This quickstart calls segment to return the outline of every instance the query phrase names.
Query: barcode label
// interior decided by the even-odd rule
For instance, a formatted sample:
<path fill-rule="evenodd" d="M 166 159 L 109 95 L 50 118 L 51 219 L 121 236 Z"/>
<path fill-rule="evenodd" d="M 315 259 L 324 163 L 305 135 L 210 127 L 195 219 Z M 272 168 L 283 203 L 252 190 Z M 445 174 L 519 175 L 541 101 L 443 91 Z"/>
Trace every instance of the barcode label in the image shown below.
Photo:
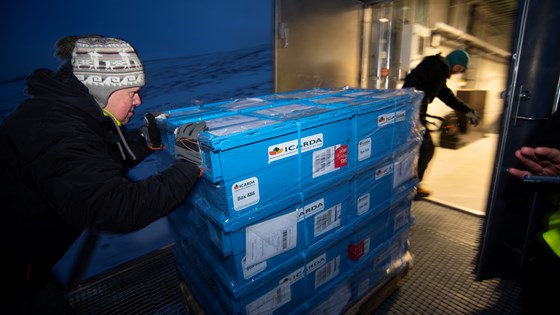
<path fill-rule="evenodd" d="M 255 264 L 275 256 L 296 247 L 297 243 L 297 211 L 292 211 L 288 213 L 261 223 L 255 224 L 246 228 L 245 233 L 246 262 L 248 266 Z"/>
<path fill-rule="evenodd" d="M 315 178 L 329 173 L 347 165 L 348 163 L 348 145 L 335 145 L 321 150 L 317 150 L 313 152 L 312 169 L 312 177 Z"/>
<path fill-rule="evenodd" d="M 326 264 L 322 267 L 317 270 L 315 276 L 315 289 L 321 286 L 325 283 L 339 274 L 340 260 L 340 256 L 338 256 Z"/>
<path fill-rule="evenodd" d="M 315 217 L 314 236 L 316 237 L 341 225 L 341 204 L 338 204 L 325 211 L 316 215 Z"/>
<path fill-rule="evenodd" d="M 246 309 L 246 313 L 251 315 L 258 314 L 272 314 L 274 310 L 289 302 L 291 299 L 291 286 L 290 282 L 285 282 L 251 303 L 247 304 Z"/>
<path fill-rule="evenodd" d="M 319 151 L 315 154 L 314 155 L 313 169 L 313 173 L 320 173 L 324 172 L 327 168 L 330 168 L 334 162 L 332 156 L 333 158 L 333 149 L 331 148 L 327 148 L 327 149 Z"/>

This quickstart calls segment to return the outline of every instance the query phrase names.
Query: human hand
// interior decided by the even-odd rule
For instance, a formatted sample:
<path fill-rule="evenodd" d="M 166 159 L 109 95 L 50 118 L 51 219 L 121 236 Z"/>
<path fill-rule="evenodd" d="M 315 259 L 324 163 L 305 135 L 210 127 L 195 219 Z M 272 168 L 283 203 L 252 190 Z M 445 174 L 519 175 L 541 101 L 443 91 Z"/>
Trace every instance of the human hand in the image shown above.
<path fill-rule="evenodd" d="M 530 147 L 523 147 L 518 150 L 515 153 L 516 158 L 527 168 L 523 170 L 515 168 L 509 168 L 508 171 L 511 175 L 521 178 L 531 174 L 549 176 L 560 176 L 560 150 L 548 147 L 538 147 L 534 148 Z"/>
<path fill-rule="evenodd" d="M 202 157 L 200 153 L 200 148 L 198 142 L 198 138 L 201 132 L 207 129 L 205 122 L 200 122 L 198 123 L 188 123 L 176 128 L 175 133 L 175 142 L 174 146 L 175 152 L 175 158 L 188 161 L 200 167 L 202 166 Z"/>
<path fill-rule="evenodd" d="M 162 140 L 161 139 L 161 135 L 156 123 L 153 113 L 146 113 L 144 116 L 145 123 L 144 127 L 142 127 L 141 131 L 141 135 L 145 138 L 147 146 L 152 150 L 159 150 L 163 148 Z"/>
<path fill-rule="evenodd" d="M 468 113 L 467 112 L 466 117 L 469 118 L 471 124 L 476 127 L 477 126 L 478 126 L 480 119 L 476 114 L 475 111 L 472 111 Z"/>

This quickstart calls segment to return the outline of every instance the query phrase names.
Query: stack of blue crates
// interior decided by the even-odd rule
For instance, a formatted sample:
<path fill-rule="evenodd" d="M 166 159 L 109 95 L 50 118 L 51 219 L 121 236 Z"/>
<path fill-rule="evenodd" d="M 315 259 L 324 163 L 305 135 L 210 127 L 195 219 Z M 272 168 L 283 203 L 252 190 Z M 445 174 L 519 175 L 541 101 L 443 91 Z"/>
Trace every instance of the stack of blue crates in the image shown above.
<path fill-rule="evenodd" d="M 156 118 L 165 143 L 166 157 L 173 157 L 174 129 L 186 123 L 205 121 L 208 129 L 199 136 L 204 172 L 187 201 L 169 217 L 176 240 L 175 253 L 181 275 L 193 290 L 195 298 L 209 314 L 307 314 L 325 309 L 342 311 L 411 263 L 408 248 L 408 234 L 413 221 L 411 207 L 417 183 L 415 170 L 422 130 L 417 118 L 423 94 L 412 89 L 384 90 L 350 89 L 310 89 L 214 103 L 165 111 Z"/>

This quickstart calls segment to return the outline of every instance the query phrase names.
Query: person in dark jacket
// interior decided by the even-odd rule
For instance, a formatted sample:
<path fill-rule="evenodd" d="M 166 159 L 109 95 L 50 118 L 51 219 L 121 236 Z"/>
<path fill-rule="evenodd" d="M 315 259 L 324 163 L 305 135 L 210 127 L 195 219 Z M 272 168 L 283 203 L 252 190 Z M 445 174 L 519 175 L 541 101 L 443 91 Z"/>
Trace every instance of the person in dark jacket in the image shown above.
<path fill-rule="evenodd" d="M 454 50 L 444 58 L 441 54 L 425 57 L 407 76 L 402 88 L 412 87 L 425 93 L 419 113 L 421 122 L 426 128 L 420 148 L 418 164 L 418 178 L 420 183 L 417 192 L 417 198 L 426 197 L 431 193 L 420 184 L 428 165 L 434 154 L 435 149 L 427 124 L 426 116 L 428 109 L 428 105 L 437 97 L 448 106 L 457 111 L 466 114 L 470 121 L 474 126 L 478 125 L 479 119 L 474 110 L 467 104 L 455 96 L 451 90 L 447 86 L 446 81 L 451 75 L 464 72 L 468 66 L 470 57 L 466 51 L 462 50 Z"/>
<path fill-rule="evenodd" d="M 177 152 L 183 152 L 174 163 L 160 173 L 139 181 L 132 181 L 126 178 L 126 171 L 163 145 L 153 116 L 146 115 L 147 125 L 139 132 L 128 132 L 124 127 L 134 114 L 135 108 L 141 104 L 140 91 L 145 82 L 143 66 L 134 49 L 128 42 L 114 38 L 73 36 L 59 40 L 57 50 L 65 61 L 55 72 L 39 68 L 27 80 L 27 93 L 30 97 L 12 111 L 0 125 L 0 170 L 1 238 L 3 259 L 2 278 L 4 297 L 9 310 L 24 313 L 57 313 L 62 310 L 49 310 L 45 305 L 45 290 L 52 290 L 51 270 L 83 231 L 89 229 L 117 233 L 125 233 L 138 230 L 170 213 L 187 198 L 200 175 L 201 156 L 198 151 L 175 144 Z"/>
<path fill-rule="evenodd" d="M 508 173 L 520 179 L 530 175 L 543 176 L 541 180 L 531 183 L 523 188 L 534 192 L 531 198 L 531 204 L 538 205 L 531 209 L 532 221 L 537 223 L 536 227 L 529 230 L 532 236 L 528 238 L 525 257 L 529 257 L 524 261 L 522 268 L 523 298 L 528 310 L 543 309 L 553 309 L 557 304 L 557 290 L 550 289 L 551 286 L 560 282 L 560 183 L 554 181 L 546 182 L 546 177 L 560 177 L 560 111 L 556 110 L 549 118 L 532 131 L 521 147 L 513 153 L 518 163 L 507 169 Z"/>

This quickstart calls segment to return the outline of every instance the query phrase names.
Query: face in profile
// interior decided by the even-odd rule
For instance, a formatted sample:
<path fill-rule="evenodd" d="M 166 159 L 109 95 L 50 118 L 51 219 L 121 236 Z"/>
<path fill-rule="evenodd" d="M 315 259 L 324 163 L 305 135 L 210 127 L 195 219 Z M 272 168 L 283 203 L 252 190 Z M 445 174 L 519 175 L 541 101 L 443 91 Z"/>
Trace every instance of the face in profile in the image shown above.
<path fill-rule="evenodd" d="M 107 105 L 105 108 L 109 112 L 124 125 L 128 123 L 134 114 L 135 107 L 141 105 L 141 99 L 139 93 L 141 87 L 132 87 L 118 90 L 112 93 L 109 98 Z"/>

